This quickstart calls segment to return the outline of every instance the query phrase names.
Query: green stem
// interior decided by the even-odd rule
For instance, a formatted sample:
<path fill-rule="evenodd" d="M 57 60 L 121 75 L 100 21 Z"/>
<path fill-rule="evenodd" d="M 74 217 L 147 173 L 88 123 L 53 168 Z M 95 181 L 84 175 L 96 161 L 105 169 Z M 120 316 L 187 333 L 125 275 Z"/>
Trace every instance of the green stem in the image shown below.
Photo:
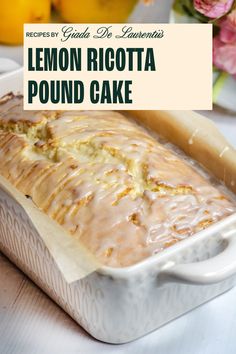
<path fill-rule="evenodd" d="M 214 83 L 213 88 L 213 103 L 217 103 L 217 100 L 222 89 L 226 80 L 229 76 L 229 74 L 225 72 L 222 71 L 217 78 Z"/>

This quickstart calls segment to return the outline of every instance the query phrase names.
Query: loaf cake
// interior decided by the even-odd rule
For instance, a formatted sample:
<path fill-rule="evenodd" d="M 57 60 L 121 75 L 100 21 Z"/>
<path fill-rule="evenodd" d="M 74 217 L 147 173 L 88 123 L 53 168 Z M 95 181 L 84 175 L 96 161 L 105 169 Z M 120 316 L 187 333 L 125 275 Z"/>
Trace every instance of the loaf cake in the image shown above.
<path fill-rule="evenodd" d="M 4 177 L 26 196 L 31 198 L 34 204 L 66 229 L 74 237 L 78 238 L 102 263 L 114 267 L 125 267 L 136 263 L 200 231 L 236 211 L 236 204 L 227 193 L 218 185 L 213 183 L 206 173 L 197 169 L 193 164 L 158 137 L 154 137 L 150 132 L 124 115 L 113 111 L 23 111 L 23 97 L 9 94 L 0 99 L 0 174 Z"/>

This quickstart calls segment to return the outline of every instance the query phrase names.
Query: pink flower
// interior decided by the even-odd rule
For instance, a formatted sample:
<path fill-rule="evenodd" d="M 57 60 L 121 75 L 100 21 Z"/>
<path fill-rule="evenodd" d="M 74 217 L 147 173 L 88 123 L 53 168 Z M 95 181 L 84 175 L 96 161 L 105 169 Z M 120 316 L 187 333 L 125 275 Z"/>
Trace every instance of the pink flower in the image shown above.
<path fill-rule="evenodd" d="M 207 17 L 212 18 L 219 18 L 226 14 L 231 8 L 233 4 L 234 0 L 194 0 L 194 6 L 196 10 Z"/>
<path fill-rule="evenodd" d="M 219 35 L 214 38 L 213 47 L 213 61 L 215 66 L 220 69 L 232 75 L 236 78 L 236 8 L 232 12 L 219 22 L 220 27 L 220 31 Z"/>
<path fill-rule="evenodd" d="M 222 42 L 227 43 L 232 43 L 236 42 L 236 9 L 234 9 L 227 17 L 220 22 L 221 31 L 220 32 L 220 38 Z"/>
<path fill-rule="evenodd" d="M 236 78 L 236 41 L 233 43 L 225 43 L 221 41 L 220 36 L 218 36 L 214 38 L 213 59 L 214 65 L 221 70 L 222 70 L 232 75 Z"/>

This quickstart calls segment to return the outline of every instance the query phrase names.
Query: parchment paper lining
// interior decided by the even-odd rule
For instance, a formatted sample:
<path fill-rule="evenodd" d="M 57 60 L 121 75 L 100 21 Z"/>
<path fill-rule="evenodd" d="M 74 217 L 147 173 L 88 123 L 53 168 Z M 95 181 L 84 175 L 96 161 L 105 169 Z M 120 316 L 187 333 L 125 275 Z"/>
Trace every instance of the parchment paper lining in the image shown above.
<path fill-rule="evenodd" d="M 227 187 L 236 193 L 236 151 L 226 140 L 214 124 L 208 119 L 196 113 L 189 111 L 133 111 L 128 114 L 144 125 L 165 138 L 170 142 L 176 145 L 188 155 L 199 162 L 219 179 L 223 181 Z M 28 199 L 4 178 L 0 175 L 0 187 L 10 195 L 15 201 L 21 205 L 35 227 L 39 235 L 42 239 L 67 282 L 70 283 L 85 277 L 102 266 L 97 260 L 79 241 L 68 234 L 60 225 L 38 209 L 31 200 Z"/>
<path fill-rule="evenodd" d="M 67 282 L 70 283 L 83 278 L 102 266 L 93 255 L 76 239 L 71 236 L 56 222 L 36 207 L 31 200 L 28 199 L 4 178 L 5 177 L 0 176 L 0 187 L 16 201 L 24 210 L 30 219 L 39 235 L 42 239 Z"/>
<path fill-rule="evenodd" d="M 190 111 L 132 111 L 132 117 L 155 132 L 167 139 L 170 142 L 176 145 L 188 155 L 200 163 L 216 177 L 220 180 L 231 190 L 236 194 L 236 151 L 229 143 L 220 132 L 216 126 L 212 121 L 197 113 Z"/>

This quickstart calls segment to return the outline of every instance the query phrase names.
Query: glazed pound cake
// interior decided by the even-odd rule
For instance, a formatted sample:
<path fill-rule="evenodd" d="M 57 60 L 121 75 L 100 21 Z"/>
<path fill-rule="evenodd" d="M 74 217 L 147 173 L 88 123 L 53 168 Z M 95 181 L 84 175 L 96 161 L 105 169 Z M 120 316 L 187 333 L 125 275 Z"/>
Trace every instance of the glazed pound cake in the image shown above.
<path fill-rule="evenodd" d="M 22 97 L 9 94 L 0 100 L 0 174 L 10 181 L 17 189 L 31 198 L 34 204 L 66 229 L 74 237 L 78 238 L 102 263 L 114 267 L 125 267 L 136 263 L 200 231 L 236 211 L 236 204 L 221 186 L 213 183 L 211 179 L 171 145 L 154 136 L 145 129 L 130 119 L 119 113 L 108 111 L 24 111 Z"/>

